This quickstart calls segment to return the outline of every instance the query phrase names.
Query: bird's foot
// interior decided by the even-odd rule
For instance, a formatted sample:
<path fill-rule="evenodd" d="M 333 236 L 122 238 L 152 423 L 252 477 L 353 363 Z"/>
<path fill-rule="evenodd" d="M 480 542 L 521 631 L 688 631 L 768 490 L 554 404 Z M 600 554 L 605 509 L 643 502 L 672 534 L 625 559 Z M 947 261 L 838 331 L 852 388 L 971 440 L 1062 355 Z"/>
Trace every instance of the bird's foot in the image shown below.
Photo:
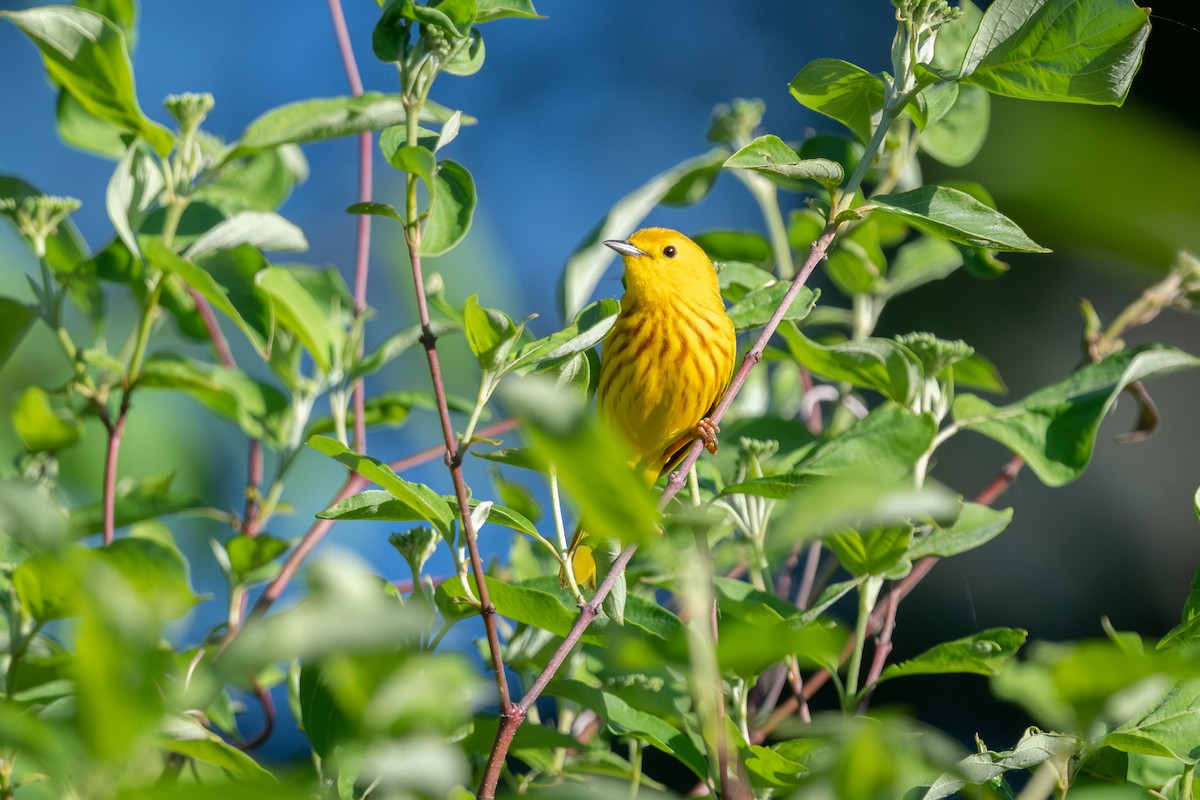
<path fill-rule="evenodd" d="M 718 449 L 718 444 L 716 436 L 721 429 L 707 417 L 703 417 L 697 424 L 693 432 L 697 438 L 701 440 L 706 450 L 711 454 L 716 454 Z"/>

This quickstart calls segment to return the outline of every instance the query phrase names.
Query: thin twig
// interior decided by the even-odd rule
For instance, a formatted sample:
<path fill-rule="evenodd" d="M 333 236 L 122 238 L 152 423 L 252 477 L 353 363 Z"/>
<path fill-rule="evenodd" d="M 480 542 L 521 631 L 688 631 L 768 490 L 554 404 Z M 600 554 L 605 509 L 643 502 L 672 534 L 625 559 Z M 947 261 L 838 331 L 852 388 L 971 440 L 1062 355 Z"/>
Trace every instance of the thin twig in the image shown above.
<path fill-rule="evenodd" d="M 255 749 L 264 744 L 273 732 L 276 712 L 274 702 L 269 692 L 263 687 L 256 677 L 253 681 L 253 691 L 264 713 L 264 721 L 263 726 L 259 733 L 252 739 L 238 743 L 239 750 L 247 751 Z"/>
<path fill-rule="evenodd" d="M 367 311 L 366 295 L 369 266 L 371 215 L 359 214 L 357 220 L 356 254 L 353 292 L 355 317 L 360 317 Z M 361 96 L 364 91 L 340 0 L 328 0 L 340 54 L 352 95 Z M 359 135 L 359 171 L 358 202 L 369 202 L 372 197 L 373 146 L 371 132 L 365 131 Z M 352 410 L 354 422 L 354 449 L 361 453 L 366 451 L 365 406 L 365 386 L 363 377 L 354 382 L 352 393 Z M 365 352 L 365 337 L 360 337 L 358 345 L 358 358 L 362 358 Z"/>
<path fill-rule="evenodd" d="M 248 452 L 248 472 L 244 512 L 240 527 L 240 532 L 250 537 L 256 536 L 261 527 L 259 496 L 263 473 L 263 456 L 261 439 L 250 437 Z M 237 365 L 227 341 L 220 328 L 216 317 L 208 301 L 196 289 L 188 287 L 189 292 L 219 360 L 227 369 L 236 369 Z"/>
<path fill-rule="evenodd" d="M 475 527 L 471 515 L 468 492 L 462 469 L 462 462 L 470 441 L 456 442 L 445 390 L 436 343 L 437 338 L 432 328 L 425 294 L 420 247 L 420 229 L 415 225 L 405 231 L 422 333 L 421 340 L 425 351 L 445 446 L 446 462 L 450 472 L 458 505 L 462 533 L 466 543 L 489 648 L 502 717 L 511 712 L 513 706 L 510 696 L 496 622 L 496 608 L 491 601 L 479 552 Z M 416 177 L 409 175 L 410 185 Z"/>

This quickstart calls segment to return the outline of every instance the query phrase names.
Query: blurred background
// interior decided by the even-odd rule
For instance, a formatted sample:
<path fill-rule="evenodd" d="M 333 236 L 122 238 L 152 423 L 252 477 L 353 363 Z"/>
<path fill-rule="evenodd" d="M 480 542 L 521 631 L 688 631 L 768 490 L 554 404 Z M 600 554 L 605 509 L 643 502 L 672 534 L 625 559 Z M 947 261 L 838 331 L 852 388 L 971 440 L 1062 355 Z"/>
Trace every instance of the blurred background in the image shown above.
<path fill-rule="evenodd" d="M 887 70 L 894 12 L 887 0 L 813 0 L 788 4 L 621 0 L 601 4 L 540 0 L 541 20 L 505 20 L 486 26 L 487 62 L 475 77 L 440 77 L 432 99 L 478 117 L 447 151 L 474 174 L 480 199 L 473 230 L 461 248 L 427 268 L 442 273 L 454 302 L 473 294 L 516 317 L 538 313 L 530 328 L 540 336 L 561 327 L 557 289 L 562 268 L 573 249 L 614 202 L 656 174 L 710 147 L 704 138 L 713 105 L 741 97 L 766 100 L 763 130 L 793 141 L 834 126 L 797 105 L 786 84 L 809 60 L 835 56 L 874 71 Z M 896 300 L 881 319 L 880 335 L 920 330 L 966 341 L 996 363 L 1014 399 L 1065 376 L 1080 360 L 1078 299 L 1088 297 L 1106 321 L 1165 271 L 1178 247 L 1200 252 L 1200 109 L 1193 55 L 1200 47 L 1200 9 L 1190 0 L 1158 4 L 1144 66 L 1122 110 L 994 101 L 989 141 L 976 161 L 955 171 L 929 169 L 929 179 L 975 179 L 992 191 L 1000 208 L 1054 254 L 1011 257 L 1011 273 L 988 283 L 960 274 Z M 1157 437 L 1120 447 L 1111 440 L 1134 424 L 1134 404 L 1123 400 L 1103 428 L 1090 471 L 1071 486 L 1050 491 L 1026 472 L 999 502 L 1017 509 L 1010 529 L 980 550 L 943 562 L 901 608 L 894 658 L 906 658 L 934 643 L 998 625 L 1027 628 L 1035 639 L 1101 637 L 1100 618 L 1155 639 L 1176 623 L 1200 557 L 1200 529 L 1191 499 L 1200 481 L 1200 374 L 1186 372 L 1149 385 L 1164 420 Z M 138 95 L 148 115 L 166 122 L 161 103 L 166 94 L 205 91 L 217 99 L 205 129 L 230 140 L 264 110 L 295 100 L 349 93 L 325 2 L 207 0 L 203 3 L 143 2 L 134 63 Z M 112 236 L 103 203 L 112 163 L 62 146 L 55 132 L 54 99 L 36 50 L 12 25 L 0 26 L 0 172 L 24 178 L 47 193 L 77 196 L 84 206 L 74 217 L 93 250 Z M 235 507 L 240 503 L 245 450 L 240 434 L 184 399 L 149 392 L 139 395 L 123 451 L 121 474 L 144 476 L 175 470 L 178 486 Z M 307 232 L 312 250 L 296 260 L 352 268 L 355 221 L 341 210 L 356 200 L 356 140 L 304 146 L 312 174 L 280 211 Z M 396 234 L 376 220 L 369 301 L 380 315 L 368 329 L 372 342 L 413 321 L 411 289 Z M 648 221 L 692 233 L 731 228 L 763 229 L 755 206 L 738 182 L 725 176 L 699 206 L 655 211 Z M 66 378 L 49 337 L 36 328 L 0 375 L 0 473 L 7 473 L 16 445 L 7 419 L 13 398 L 29 382 Z M 212 522 L 186 519 L 171 523 L 192 564 L 197 589 L 218 594 L 179 635 L 195 637 L 222 617 L 224 598 L 207 539 L 228 534 Z M 311 453 L 288 484 L 294 514 L 273 521 L 272 534 L 298 537 L 340 484 L 340 467 Z M 970 435 L 955 438 L 932 473 L 969 497 L 985 487 L 1008 457 L 998 445 Z M 948 691 L 985 703 L 982 678 L 936 678 L 922 691 L 901 687 L 912 711 L 969 743 L 982 713 L 965 720 L 942 716 Z M 407 568 L 385 542 L 389 527 L 355 522 L 336 527 L 321 548 L 353 548 L 390 579 L 406 579 Z M 374 60 L 369 43 L 379 7 L 368 0 L 344 0 L 347 20 L 367 89 L 395 90 L 395 70 Z M 371 436 L 370 454 L 389 461 L 438 443 L 433 415 L 417 413 L 405 427 Z M 64 482 L 79 500 L 96 499 L 102 447 L 98 429 L 64 458 Z M 36 263 L 8 226 L 0 228 L 0 293 L 29 298 L 24 276 Z M 1137 337 L 1200 352 L 1200 324 L 1195 316 L 1169 311 Z M 427 384 L 423 359 L 415 353 L 375 379 L 371 391 Z M 984 738 L 998 749 L 1011 745 L 1028 722 L 1015 710 L 996 709 Z M 464 347 L 447 337 L 445 345 L 458 393 L 473 394 Z M 400 181 L 376 159 L 375 199 L 397 203 Z M 445 470 L 438 462 L 407 475 L 449 491 Z M 506 553 L 509 531 L 492 526 L 483 541 L 486 556 Z M 283 723 L 267 747 L 285 759 L 298 736 Z M 616 263 L 596 295 L 620 295 Z M 468 479 L 486 493 L 487 471 L 474 462 Z M 429 571 L 450 571 L 444 553 Z M 177 346 L 165 328 L 157 346 Z M 0 0 L 6 10 L 36 4 Z"/>

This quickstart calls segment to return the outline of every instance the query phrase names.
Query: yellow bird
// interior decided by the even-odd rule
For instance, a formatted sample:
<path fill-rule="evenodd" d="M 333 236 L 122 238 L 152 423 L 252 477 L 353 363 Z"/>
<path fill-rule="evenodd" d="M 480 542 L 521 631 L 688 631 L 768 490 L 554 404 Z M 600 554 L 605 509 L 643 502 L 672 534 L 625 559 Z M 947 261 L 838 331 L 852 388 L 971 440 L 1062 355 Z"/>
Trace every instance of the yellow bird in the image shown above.
<path fill-rule="evenodd" d="M 699 437 L 711 453 L 717 452 L 716 427 L 708 417 L 729 384 L 737 356 L 734 324 L 726 313 L 714 267 L 704 251 L 684 234 L 664 228 L 646 228 L 623 240 L 608 240 L 603 243 L 623 256 L 625 293 L 613 329 L 604 342 L 596 401 L 598 415 L 629 444 L 633 463 L 652 482 L 679 462 L 692 442 Z M 579 583 L 594 585 L 595 565 L 589 547 L 580 545 L 583 534 L 578 530 L 572 544 L 574 573 Z"/>

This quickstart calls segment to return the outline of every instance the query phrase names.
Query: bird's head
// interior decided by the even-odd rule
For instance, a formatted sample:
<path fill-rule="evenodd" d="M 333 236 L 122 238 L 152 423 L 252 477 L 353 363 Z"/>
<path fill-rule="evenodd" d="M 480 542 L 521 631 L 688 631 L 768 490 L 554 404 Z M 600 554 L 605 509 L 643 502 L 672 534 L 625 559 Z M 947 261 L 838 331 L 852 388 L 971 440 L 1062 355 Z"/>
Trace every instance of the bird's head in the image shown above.
<path fill-rule="evenodd" d="M 625 287 L 627 293 L 646 298 L 658 296 L 665 292 L 690 291 L 709 291 L 719 293 L 716 274 L 710 259 L 698 245 L 686 236 L 676 231 L 663 228 L 648 228 L 637 231 L 626 240 L 608 240 L 603 243 L 621 255 L 625 266 Z"/>

